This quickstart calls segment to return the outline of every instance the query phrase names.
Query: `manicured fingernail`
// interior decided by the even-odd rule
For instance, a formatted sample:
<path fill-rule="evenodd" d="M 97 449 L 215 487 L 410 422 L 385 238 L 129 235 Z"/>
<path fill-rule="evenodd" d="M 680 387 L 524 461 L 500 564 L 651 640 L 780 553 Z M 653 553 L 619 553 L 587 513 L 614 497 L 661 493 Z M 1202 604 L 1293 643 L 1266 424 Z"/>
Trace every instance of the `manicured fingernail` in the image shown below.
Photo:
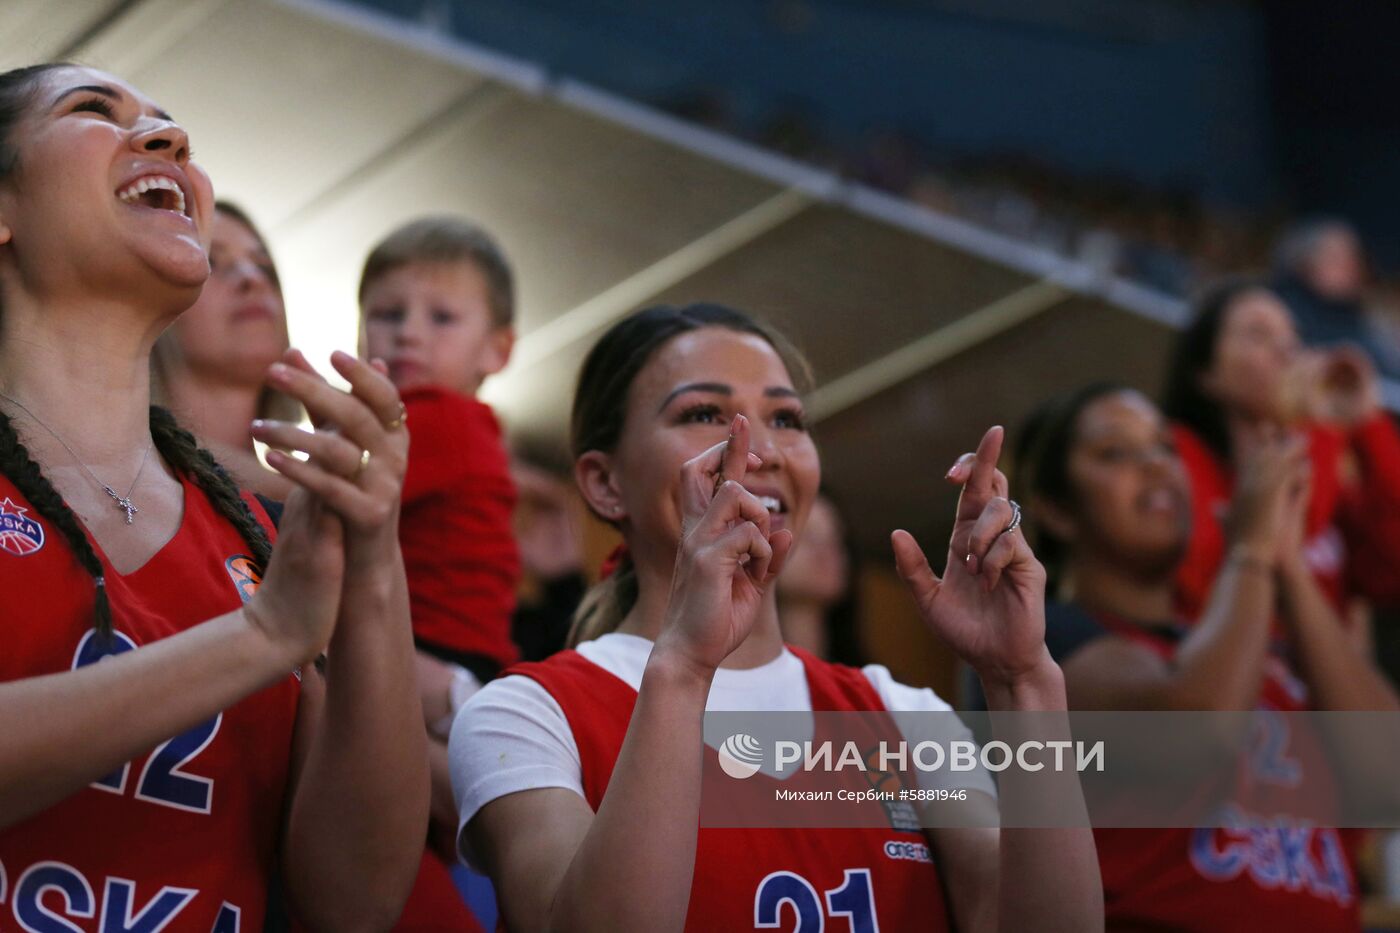
<path fill-rule="evenodd" d="M 965 559 L 965 565 L 969 573 L 973 575 L 977 575 L 979 570 L 980 563 L 976 555 L 969 553 Z"/>
<path fill-rule="evenodd" d="M 279 362 L 273 364 L 270 368 L 270 378 L 277 381 L 284 382 L 289 381 L 291 377 L 291 369 L 285 364 Z"/>
<path fill-rule="evenodd" d="M 756 454 L 751 451 L 748 455 L 748 462 L 750 466 L 756 468 L 762 466 L 763 460 Z"/>
<path fill-rule="evenodd" d="M 254 430 L 260 430 L 266 427 L 267 422 L 261 419 L 254 419 L 251 423 L 251 428 Z"/>

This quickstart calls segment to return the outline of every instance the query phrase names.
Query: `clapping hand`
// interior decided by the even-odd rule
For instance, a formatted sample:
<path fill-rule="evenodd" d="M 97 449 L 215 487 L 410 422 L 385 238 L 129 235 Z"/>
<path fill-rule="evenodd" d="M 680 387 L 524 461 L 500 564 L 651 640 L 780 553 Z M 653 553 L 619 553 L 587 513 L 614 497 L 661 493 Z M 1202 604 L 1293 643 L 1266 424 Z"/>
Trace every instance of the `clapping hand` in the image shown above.
<path fill-rule="evenodd" d="M 407 461 L 408 435 L 401 418 L 403 410 L 398 393 L 380 366 L 374 366 L 339 351 L 331 356 L 332 365 L 351 384 L 348 393 L 332 386 L 316 372 L 299 352 L 291 349 L 270 371 L 270 383 L 303 404 L 311 418 L 315 429 L 309 432 L 290 422 L 255 421 L 252 436 L 273 446 L 308 453 L 304 461 L 270 448 L 267 455 L 270 466 L 316 495 L 343 519 L 354 543 L 355 536 L 396 533 L 396 518 Z"/>

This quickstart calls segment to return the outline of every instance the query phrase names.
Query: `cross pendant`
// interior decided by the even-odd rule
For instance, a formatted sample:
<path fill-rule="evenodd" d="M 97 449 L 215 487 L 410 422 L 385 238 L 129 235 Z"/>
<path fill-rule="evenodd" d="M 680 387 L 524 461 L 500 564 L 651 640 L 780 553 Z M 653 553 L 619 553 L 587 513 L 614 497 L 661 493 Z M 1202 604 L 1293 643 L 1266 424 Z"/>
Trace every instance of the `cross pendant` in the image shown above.
<path fill-rule="evenodd" d="M 116 507 L 125 512 L 125 523 L 129 525 L 133 524 L 133 517 L 135 513 L 139 512 L 139 509 L 133 505 L 130 497 L 121 497 L 109 486 L 104 486 L 104 491 L 114 500 Z"/>
<path fill-rule="evenodd" d="M 133 523 L 133 515 L 140 510 L 134 506 L 129 498 L 118 498 L 116 502 L 117 507 L 125 511 L 125 523 L 129 525 Z"/>

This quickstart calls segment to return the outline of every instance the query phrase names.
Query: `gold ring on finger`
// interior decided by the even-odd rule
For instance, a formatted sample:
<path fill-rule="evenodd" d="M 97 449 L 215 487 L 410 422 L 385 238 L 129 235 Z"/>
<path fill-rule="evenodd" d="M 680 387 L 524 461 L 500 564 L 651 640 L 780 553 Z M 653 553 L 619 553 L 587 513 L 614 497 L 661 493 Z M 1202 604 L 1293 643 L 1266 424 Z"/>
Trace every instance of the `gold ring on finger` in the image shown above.
<path fill-rule="evenodd" d="M 362 450 L 357 467 L 349 478 L 353 481 L 358 480 L 361 475 L 369 464 L 371 457 L 370 451 L 366 450 Z"/>

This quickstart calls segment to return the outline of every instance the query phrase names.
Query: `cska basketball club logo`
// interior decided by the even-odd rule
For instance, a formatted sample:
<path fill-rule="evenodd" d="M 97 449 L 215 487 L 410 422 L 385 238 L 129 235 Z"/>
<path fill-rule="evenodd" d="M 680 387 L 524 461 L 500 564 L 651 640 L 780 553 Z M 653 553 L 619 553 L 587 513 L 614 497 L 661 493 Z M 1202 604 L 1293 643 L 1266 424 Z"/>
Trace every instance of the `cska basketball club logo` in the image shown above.
<path fill-rule="evenodd" d="M 244 555 L 235 555 L 226 560 L 226 569 L 237 590 L 241 600 L 245 603 L 249 601 L 261 582 L 259 568 L 252 558 Z"/>
<path fill-rule="evenodd" d="M 45 538 L 43 528 L 39 522 L 27 516 L 28 509 L 22 508 L 7 497 L 0 503 L 0 549 L 17 556 L 27 556 L 40 550 L 43 546 Z"/>

